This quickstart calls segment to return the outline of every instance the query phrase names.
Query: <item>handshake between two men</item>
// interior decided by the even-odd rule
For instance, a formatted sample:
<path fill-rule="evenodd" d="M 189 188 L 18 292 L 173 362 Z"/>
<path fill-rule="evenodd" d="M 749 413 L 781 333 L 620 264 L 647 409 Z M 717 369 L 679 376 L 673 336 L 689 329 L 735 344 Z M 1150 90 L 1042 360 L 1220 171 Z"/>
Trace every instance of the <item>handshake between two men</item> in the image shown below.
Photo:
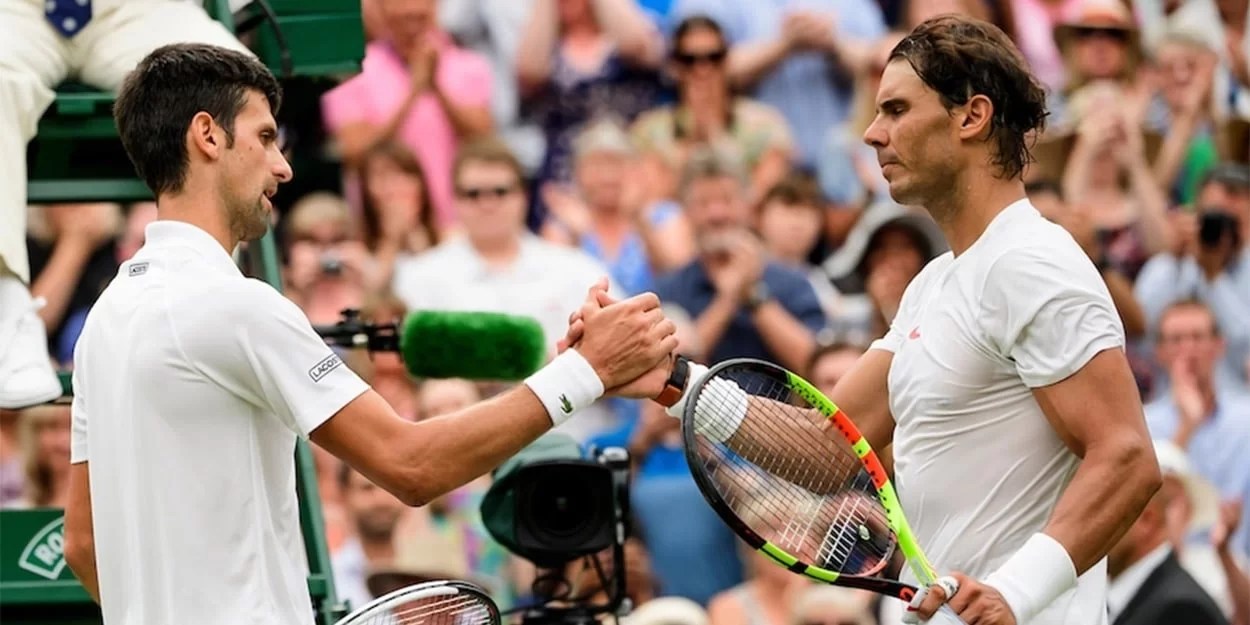
<path fill-rule="evenodd" d="M 601 278 L 590 289 L 582 306 L 570 315 L 566 336 L 559 340 L 557 348 L 560 355 L 572 347 L 590 364 L 602 381 L 605 395 L 643 399 L 655 399 L 663 393 L 667 385 L 678 345 L 676 324 L 663 315 L 658 297 L 651 293 L 643 293 L 617 302 L 609 294 L 608 278 Z"/>

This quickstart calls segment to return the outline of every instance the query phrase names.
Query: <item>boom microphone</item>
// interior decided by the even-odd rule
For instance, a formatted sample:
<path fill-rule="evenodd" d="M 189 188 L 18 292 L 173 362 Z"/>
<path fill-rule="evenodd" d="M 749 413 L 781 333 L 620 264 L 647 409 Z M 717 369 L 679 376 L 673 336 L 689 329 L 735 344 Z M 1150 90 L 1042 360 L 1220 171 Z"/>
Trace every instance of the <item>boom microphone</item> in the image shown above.
<path fill-rule="evenodd" d="M 495 313 L 475 312 L 415 311 L 405 319 L 399 339 L 399 350 L 408 373 L 421 378 L 459 378 L 494 381 L 520 381 L 538 370 L 547 359 L 548 351 L 541 325 L 532 318 Z"/>

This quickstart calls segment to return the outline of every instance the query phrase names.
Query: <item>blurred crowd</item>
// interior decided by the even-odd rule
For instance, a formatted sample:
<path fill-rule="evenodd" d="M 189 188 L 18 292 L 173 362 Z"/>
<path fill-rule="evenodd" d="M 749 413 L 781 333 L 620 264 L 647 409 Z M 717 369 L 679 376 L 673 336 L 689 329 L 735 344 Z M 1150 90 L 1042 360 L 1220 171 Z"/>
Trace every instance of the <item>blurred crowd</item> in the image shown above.
<path fill-rule="evenodd" d="M 1164 490 L 1111 554 L 1113 618 L 1136 598 L 1116 582 L 1166 544 L 1233 624 L 1250 625 L 1250 384 L 1250 9 L 1243 0 L 362 0 L 368 45 L 361 72 L 324 87 L 291 90 L 280 120 L 296 176 L 275 200 L 284 292 L 317 324 L 334 324 L 348 307 L 377 322 L 396 321 L 412 310 L 486 310 L 529 316 L 540 321 L 552 350 L 591 283 L 607 274 L 616 296 L 655 291 L 680 329 L 682 353 L 703 362 L 750 356 L 780 363 L 828 390 L 888 327 L 909 282 L 926 262 L 947 250 L 941 231 L 923 210 L 894 204 L 863 132 L 876 114 L 875 88 L 894 44 L 913 26 L 938 13 L 961 12 L 994 22 L 1010 35 L 1050 95 L 1050 116 L 1024 177 L 1034 206 L 1073 235 L 1103 276 L 1123 322 L 1134 371 L 1168 480 Z M 633 532 L 626 549 L 627 587 L 637 625 L 861 625 L 886 623 L 891 608 L 869 594 L 813 585 L 743 548 L 700 497 L 684 463 L 678 425 L 652 403 L 605 399 L 560 428 L 588 447 L 619 446 L 633 456 Z M 423 508 L 412 509 L 318 449 L 317 474 L 338 594 L 357 605 L 406 581 L 451 577 L 479 581 L 507 608 L 532 600 L 538 571 L 499 546 L 484 529 L 476 507 L 490 482 L 489 475 Z M 92 300 L 142 243 L 154 203 L 31 206 L 27 230 L 32 292 L 47 302 L 37 313 L 48 329 L 50 355 L 65 368 Z M 60 404 L 0 414 L 0 500 L 8 507 L 60 506 L 65 498 L 70 408 Z M 407 419 L 437 418 L 500 390 L 465 380 L 413 380 L 395 354 L 351 352 L 347 360 Z M 564 573 L 575 595 L 591 602 L 607 592 L 594 570 L 578 559 Z"/>

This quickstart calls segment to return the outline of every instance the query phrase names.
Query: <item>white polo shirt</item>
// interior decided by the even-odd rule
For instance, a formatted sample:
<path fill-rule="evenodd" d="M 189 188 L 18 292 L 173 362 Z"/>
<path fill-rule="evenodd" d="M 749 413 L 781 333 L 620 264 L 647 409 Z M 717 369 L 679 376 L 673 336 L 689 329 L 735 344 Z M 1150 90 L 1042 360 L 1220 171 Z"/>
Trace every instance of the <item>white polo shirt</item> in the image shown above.
<path fill-rule="evenodd" d="M 75 351 L 72 463 L 89 462 L 97 566 L 104 622 L 116 625 L 266 623 L 304 625 L 313 621 L 295 486 L 294 452 L 297 436 L 305 436 L 368 388 L 317 336 L 300 310 L 266 283 L 244 277 L 221 245 L 204 231 L 184 222 L 158 221 L 146 227 L 146 245 L 124 265 L 90 311 Z"/>
<path fill-rule="evenodd" d="M 1102 278 L 1066 230 L 1042 217 L 1027 200 L 1019 200 L 998 214 L 977 241 L 957 258 L 949 252 L 931 261 L 907 288 L 889 333 L 872 346 L 894 352 L 888 379 L 890 403 L 896 426 L 894 436 L 895 482 L 904 512 L 929 559 L 941 571 L 958 570 L 983 580 L 1047 522 L 1080 461 L 1061 441 L 1034 398 L 1032 389 L 1059 382 L 1079 370 L 1098 352 L 1124 346 L 1123 328 Z M 1105 622 L 1106 560 L 1081 575 L 1077 585 L 1027 625 L 1092 625 Z"/>

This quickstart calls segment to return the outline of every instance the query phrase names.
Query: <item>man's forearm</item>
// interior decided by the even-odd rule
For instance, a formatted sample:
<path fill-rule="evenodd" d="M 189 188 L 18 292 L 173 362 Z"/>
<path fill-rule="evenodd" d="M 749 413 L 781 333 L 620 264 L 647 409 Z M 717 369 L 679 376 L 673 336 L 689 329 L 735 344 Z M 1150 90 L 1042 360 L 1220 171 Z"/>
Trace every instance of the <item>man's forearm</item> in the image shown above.
<path fill-rule="evenodd" d="M 1131 442 L 1088 449 L 1074 477 L 1061 497 L 1051 518 L 1043 532 L 1063 545 L 1079 576 L 1104 557 L 1111 546 L 1119 540 L 1136 519 L 1159 486 L 1159 472 L 1152 459 L 1153 450 Z"/>
<path fill-rule="evenodd" d="M 439 88 L 435 87 L 433 91 L 452 124 L 458 136 L 462 138 L 471 138 L 487 134 L 492 130 L 493 122 L 489 107 L 462 106 L 454 102 Z"/>
<path fill-rule="evenodd" d="M 98 573 L 95 554 L 94 543 L 81 547 L 75 555 L 71 555 L 67 549 L 66 562 L 84 589 L 95 603 L 100 604 L 100 598 L 98 582 Z"/>
<path fill-rule="evenodd" d="M 761 305 L 753 314 L 753 320 L 767 348 L 780 360 L 780 364 L 793 371 L 802 372 L 815 348 L 815 341 L 810 330 L 796 319 L 775 299 Z"/>

